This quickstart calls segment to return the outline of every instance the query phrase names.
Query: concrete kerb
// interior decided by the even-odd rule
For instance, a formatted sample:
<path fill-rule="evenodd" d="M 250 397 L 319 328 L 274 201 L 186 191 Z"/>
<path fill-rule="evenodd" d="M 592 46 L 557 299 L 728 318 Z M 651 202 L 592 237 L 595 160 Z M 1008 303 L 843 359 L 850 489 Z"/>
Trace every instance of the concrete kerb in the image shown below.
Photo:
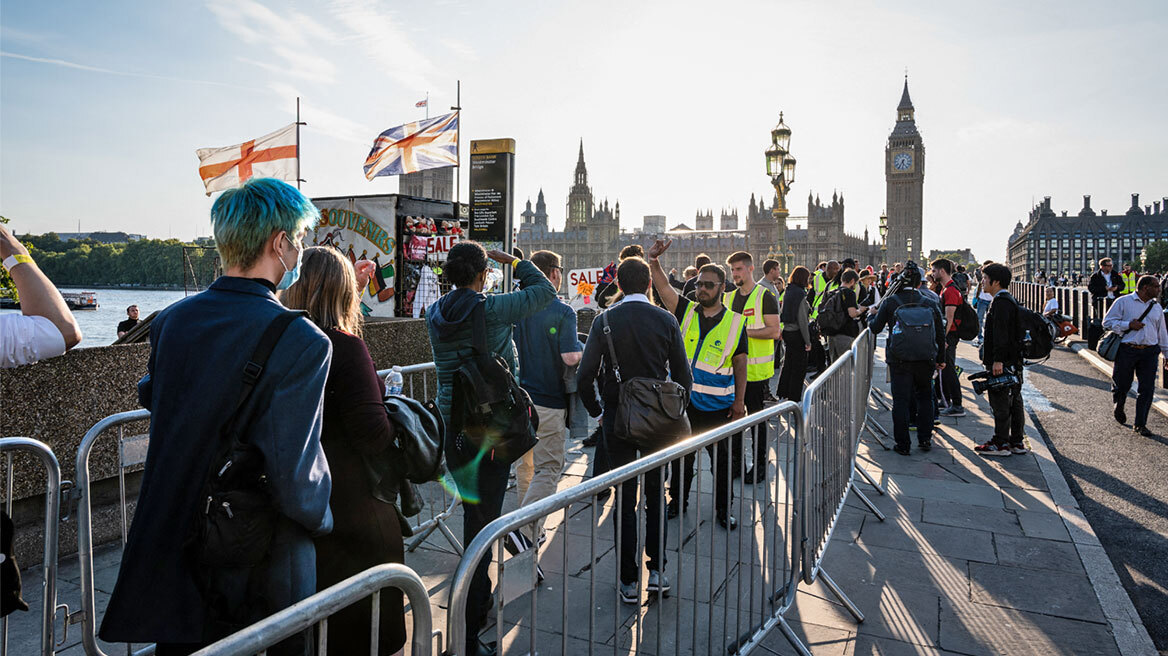
<path fill-rule="evenodd" d="M 1153 642 L 1096 535 L 1080 509 L 1059 466 L 1036 428 L 1037 419 L 1032 415 L 1026 427 L 1032 453 L 1037 460 L 1058 513 L 1071 538 L 1104 614 L 1111 628 L 1119 650 L 1124 656 L 1154 656 L 1158 653 Z M 1168 414 L 1168 407 L 1160 411 Z"/>

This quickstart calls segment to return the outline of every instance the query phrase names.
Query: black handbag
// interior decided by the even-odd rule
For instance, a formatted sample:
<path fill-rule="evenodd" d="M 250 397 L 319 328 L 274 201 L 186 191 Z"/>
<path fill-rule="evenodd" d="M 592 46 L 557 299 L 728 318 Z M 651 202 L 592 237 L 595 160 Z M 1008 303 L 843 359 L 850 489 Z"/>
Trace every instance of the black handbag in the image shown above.
<path fill-rule="evenodd" d="M 207 474 L 189 542 L 190 553 L 200 571 L 204 568 L 248 568 L 257 566 L 267 557 L 274 534 L 278 513 L 271 496 L 265 470 L 265 457 L 257 447 L 244 439 L 246 422 L 241 422 L 241 412 L 251 396 L 273 350 L 288 326 L 301 316 L 308 317 L 304 311 L 288 311 L 281 314 L 269 324 L 244 369 L 240 396 L 233 412 L 225 423 L 218 440 L 220 449 Z"/>
<path fill-rule="evenodd" d="M 692 429 L 685 411 L 688 404 L 689 393 L 682 385 L 670 380 L 661 380 L 645 377 L 636 377 L 623 381 L 608 319 L 608 311 L 600 315 L 602 331 L 607 341 L 611 366 L 619 389 L 619 402 L 616 410 L 615 435 L 644 451 L 654 451 L 672 444 L 689 435 Z"/>

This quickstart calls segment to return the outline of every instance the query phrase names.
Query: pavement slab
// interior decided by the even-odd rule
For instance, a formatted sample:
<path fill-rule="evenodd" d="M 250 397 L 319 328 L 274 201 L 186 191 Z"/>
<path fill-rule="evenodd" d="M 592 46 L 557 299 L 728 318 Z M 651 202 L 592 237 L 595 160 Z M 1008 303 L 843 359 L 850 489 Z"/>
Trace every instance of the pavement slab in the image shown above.
<path fill-rule="evenodd" d="M 994 538 L 999 563 L 1007 566 L 1078 573 L 1083 571 L 1083 564 L 1074 545 L 1068 543 L 1029 537 L 1015 537 L 1007 535 L 996 534 Z"/>

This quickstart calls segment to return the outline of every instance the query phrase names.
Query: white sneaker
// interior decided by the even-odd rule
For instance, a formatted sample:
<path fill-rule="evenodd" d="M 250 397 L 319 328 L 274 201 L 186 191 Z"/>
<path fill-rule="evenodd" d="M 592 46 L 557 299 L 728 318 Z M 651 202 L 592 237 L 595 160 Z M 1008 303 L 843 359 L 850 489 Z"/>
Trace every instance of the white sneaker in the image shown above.
<path fill-rule="evenodd" d="M 652 569 L 649 573 L 649 577 L 646 589 L 648 593 L 653 593 L 660 592 L 664 597 L 668 597 L 671 587 L 669 580 L 662 574 L 658 571 Z"/>

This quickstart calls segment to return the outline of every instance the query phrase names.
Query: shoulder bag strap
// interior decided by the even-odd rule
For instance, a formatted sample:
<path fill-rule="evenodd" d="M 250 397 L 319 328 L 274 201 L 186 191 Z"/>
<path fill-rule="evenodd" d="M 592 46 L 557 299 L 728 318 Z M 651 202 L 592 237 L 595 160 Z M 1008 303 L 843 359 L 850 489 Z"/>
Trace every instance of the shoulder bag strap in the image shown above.
<path fill-rule="evenodd" d="M 1154 301 L 1150 301 L 1148 305 L 1140 316 L 1137 320 L 1138 321 L 1142 322 L 1144 318 L 1148 315 L 1151 310 L 1156 304 Z M 1129 328 L 1122 333 L 1126 334 L 1132 330 Z"/>
<path fill-rule="evenodd" d="M 608 319 L 608 312 L 601 313 L 602 331 L 605 336 L 608 347 L 611 363 L 616 380 L 619 385 L 622 381 L 619 369 L 619 365 L 613 340 L 611 336 L 611 328 Z"/>
<path fill-rule="evenodd" d="M 307 311 L 298 310 L 281 312 L 266 328 L 252 354 L 244 366 L 240 396 L 227 424 L 232 429 L 238 420 L 238 415 L 251 396 L 266 366 L 267 362 L 283 334 L 293 321 L 301 317 L 309 317 Z M 227 434 L 234 434 L 234 430 L 230 430 Z"/>

